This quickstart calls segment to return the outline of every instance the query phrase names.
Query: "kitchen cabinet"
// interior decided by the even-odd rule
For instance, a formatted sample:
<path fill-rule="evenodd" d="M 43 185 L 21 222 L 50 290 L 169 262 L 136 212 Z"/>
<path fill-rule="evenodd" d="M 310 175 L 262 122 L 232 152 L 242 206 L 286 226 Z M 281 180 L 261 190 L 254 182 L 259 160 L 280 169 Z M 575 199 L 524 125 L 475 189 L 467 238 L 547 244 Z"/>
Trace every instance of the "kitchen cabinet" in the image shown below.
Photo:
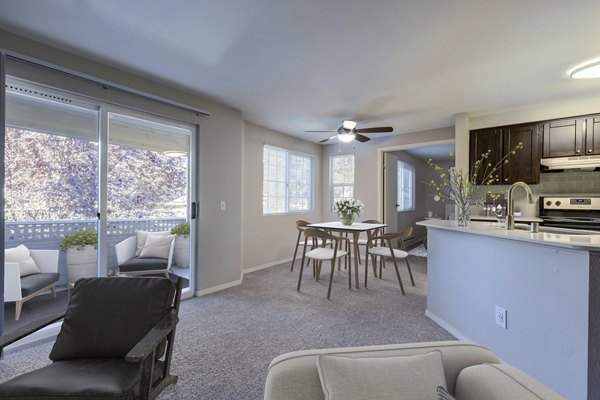
<path fill-rule="evenodd" d="M 584 116 L 545 122 L 543 125 L 543 158 L 564 157 L 590 155 L 595 155 L 600 154 L 600 115 Z"/>
<path fill-rule="evenodd" d="M 536 123 L 523 124 L 474 130 L 470 132 L 470 164 L 472 169 L 473 163 L 489 150 L 492 150 L 487 161 L 493 165 L 497 164 L 501 159 L 515 148 L 520 141 L 524 146 L 514 154 L 507 157 L 508 163 L 501 166 L 497 173 L 493 184 L 510 184 L 520 181 L 531 184 L 539 183 L 540 175 L 541 141 L 541 125 Z M 477 178 L 478 183 L 482 183 L 485 168 L 483 166 Z M 598 128 L 600 132 L 600 122 Z"/>

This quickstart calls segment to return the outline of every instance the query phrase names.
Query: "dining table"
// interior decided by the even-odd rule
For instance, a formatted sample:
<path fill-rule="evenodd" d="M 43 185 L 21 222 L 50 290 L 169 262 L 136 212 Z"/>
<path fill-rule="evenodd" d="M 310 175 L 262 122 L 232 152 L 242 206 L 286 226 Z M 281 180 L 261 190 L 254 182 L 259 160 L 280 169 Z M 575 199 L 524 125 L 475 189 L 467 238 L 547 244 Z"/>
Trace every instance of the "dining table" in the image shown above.
<path fill-rule="evenodd" d="M 338 221 L 333 221 L 329 222 L 313 223 L 306 226 L 309 227 L 329 231 L 345 233 L 351 234 L 353 247 L 352 251 L 351 259 L 354 258 L 355 272 L 355 287 L 359 289 L 359 280 L 358 276 L 359 262 L 360 257 L 358 240 L 361 233 L 366 231 L 368 235 L 372 231 L 381 228 L 385 228 L 388 224 L 361 223 L 355 222 L 350 225 L 345 225 Z"/>

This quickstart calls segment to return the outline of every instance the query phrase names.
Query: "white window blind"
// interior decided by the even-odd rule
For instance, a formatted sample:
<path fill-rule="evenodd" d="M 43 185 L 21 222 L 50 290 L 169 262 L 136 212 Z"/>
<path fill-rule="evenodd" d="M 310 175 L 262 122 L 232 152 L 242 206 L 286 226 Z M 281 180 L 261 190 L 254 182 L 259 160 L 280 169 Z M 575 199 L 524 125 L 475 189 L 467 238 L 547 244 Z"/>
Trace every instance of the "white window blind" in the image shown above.
<path fill-rule="evenodd" d="M 397 187 L 397 205 L 398 203 L 397 211 L 409 211 L 414 210 L 415 186 L 415 170 L 413 165 L 398 160 L 397 165 L 397 178 L 398 182 Z"/>
<path fill-rule="evenodd" d="M 339 200 L 354 197 L 354 155 L 350 154 L 351 155 L 332 156 L 330 159 L 330 199 L 331 203 L 330 206 L 332 210 L 334 205 Z"/>
<path fill-rule="evenodd" d="M 279 214 L 295 212 L 313 211 L 313 157 L 264 144 L 263 151 L 263 214 Z"/>

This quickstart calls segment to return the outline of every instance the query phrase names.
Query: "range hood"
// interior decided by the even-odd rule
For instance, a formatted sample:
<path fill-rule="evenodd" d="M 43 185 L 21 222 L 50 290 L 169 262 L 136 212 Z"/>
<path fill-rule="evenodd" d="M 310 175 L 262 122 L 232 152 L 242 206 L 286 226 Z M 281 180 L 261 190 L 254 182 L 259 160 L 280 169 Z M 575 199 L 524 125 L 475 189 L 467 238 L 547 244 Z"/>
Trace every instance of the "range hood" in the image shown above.
<path fill-rule="evenodd" d="M 593 155 L 589 156 L 581 156 L 565 157 L 551 158 L 541 159 L 541 165 L 547 167 L 547 170 L 562 170 L 571 169 L 592 170 L 597 167 L 600 167 L 600 155 Z"/>

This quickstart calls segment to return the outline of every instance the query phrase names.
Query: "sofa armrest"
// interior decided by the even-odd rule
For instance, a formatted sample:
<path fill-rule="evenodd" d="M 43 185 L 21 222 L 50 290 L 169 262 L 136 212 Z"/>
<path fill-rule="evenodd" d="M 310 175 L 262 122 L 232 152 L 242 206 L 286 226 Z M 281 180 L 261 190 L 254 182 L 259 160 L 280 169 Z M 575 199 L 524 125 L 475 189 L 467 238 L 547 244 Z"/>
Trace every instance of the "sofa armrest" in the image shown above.
<path fill-rule="evenodd" d="M 16 262 L 5 262 L 4 283 L 4 302 L 17 301 L 22 299 L 21 286 L 19 264 Z"/>
<path fill-rule="evenodd" d="M 115 250 L 117 261 L 117 265 L 121 265 L 130 259 L 135 257 L 137 246 L 137 236 L 132 236 L 120 242 L 115 245 Z"/>
<path fill-rule="evenodd" d="M 58 272 L 59 254 L 59 250 L 41 250 L 32 249 L 30 252 L 31 256 L 42 273 L 54 273 Z"/>
<path fill-rule="evenodd" d="M 460 373 L 457 379 L 456 388 L 456 397 L 462 400 L 478 400 L 482 399 L 493 400 L 511 400 L 515 399 L 524 400 L 565 400 L 565 398 L 524 372 L 514 367 L 504 364 L 482 364 L 465 368 Z"/>

